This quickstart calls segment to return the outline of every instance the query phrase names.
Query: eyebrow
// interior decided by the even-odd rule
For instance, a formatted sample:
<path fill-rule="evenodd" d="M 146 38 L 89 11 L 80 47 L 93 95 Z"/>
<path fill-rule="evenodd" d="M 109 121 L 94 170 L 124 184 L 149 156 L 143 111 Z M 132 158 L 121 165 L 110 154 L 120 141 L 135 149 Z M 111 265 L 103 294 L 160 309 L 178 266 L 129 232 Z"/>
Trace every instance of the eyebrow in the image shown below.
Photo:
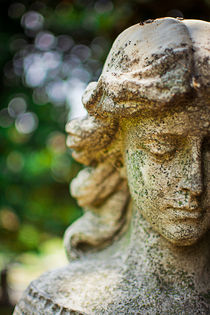
<path fill-rule="evenodd" d="M 155 132 L 151 133 L 141 137 L 141 139 L 146 140 L 151 140 L 149 139 L 154 140 L 156 136 L 157 137 L 162 138 L 164 140 L 165 137 L 168 137 L 168 139 L 182 138 L 187 136 L 187 133 L 186 132 L 181 134 L 173 133 L 169 132 L 165 133 L 153 133 Z"/>

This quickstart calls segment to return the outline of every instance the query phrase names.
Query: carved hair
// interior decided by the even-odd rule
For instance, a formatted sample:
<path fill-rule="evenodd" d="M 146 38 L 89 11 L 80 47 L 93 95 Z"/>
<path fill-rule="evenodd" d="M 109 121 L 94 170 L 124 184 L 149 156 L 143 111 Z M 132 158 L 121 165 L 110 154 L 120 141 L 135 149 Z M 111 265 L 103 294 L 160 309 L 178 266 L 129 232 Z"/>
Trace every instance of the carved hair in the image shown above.
<path fill-rule="evenodd" d="M 155 19 L 152 23 L 143 23 L 132 26 L 118 36 L 109 54 L 98 82 L 93 82 L 89 84 L 83 96 L 83 103 L 89 114 L 86 119 L 76 119 L 69 123 L 66 129 L 68 134 L 67 145 L 73 149 L 72 157 L 87 166 L 72 182 L 71 187 L 72 194 L 78 201 L 79 205 L 84 208 L 85 214 L 66 231 L 64 241 L 67 253 L 70 259 L 76 258 L 85 252 L 102 248 L 111 242 L 125 230 L 128 220 L 128 213 L 129 191 L 127 185 L 127 180 L 122 174 L 123 163 L 122 140 L 119 124 L 121 117 L 141 116 L 144 111 L 159 111 L 172 106 L 185 103 L 189 98 L 196 97 L 200 98 L 203 90 L 209 88 L 210 77 L 209 64 L 207 60 L 208 53 L 207 36 L 205 38 L 205 28 L 209 28 L 209 23 L 201 21 L 185 20 L 180 20 L 172 18 Z M 202 22 L 202 36 L 198 33 Z"/>
<path fill-rule="evenodd" d="M 68 229 L 65 234 L 64 242 L 68 256 L 72 259 L 79 257 L 82 253 L 102 248 L 111 242 L 124 231 L 126 225 L 127 215 L 127 209 L 129 197 L 129 193 L 127 185 L 127 180 L 121 176 L 122 162 L 122 157 L 120 135 L 116 136 L 118 133 L 118 123 L 109 119 L 105 121 L 97 119 L 89 115 L 86 119 L 77 119 L 72 121 L 68 124 L 66 129 L 70 136 L 67 139 L 67 145 L 74 150 L 72 156 L 78 161 L 88 166 L 79 172 L 78 176 L 71 182 L 71 193 L 77 200 L 80 206 L 84 208 L 85 214 Z"/>

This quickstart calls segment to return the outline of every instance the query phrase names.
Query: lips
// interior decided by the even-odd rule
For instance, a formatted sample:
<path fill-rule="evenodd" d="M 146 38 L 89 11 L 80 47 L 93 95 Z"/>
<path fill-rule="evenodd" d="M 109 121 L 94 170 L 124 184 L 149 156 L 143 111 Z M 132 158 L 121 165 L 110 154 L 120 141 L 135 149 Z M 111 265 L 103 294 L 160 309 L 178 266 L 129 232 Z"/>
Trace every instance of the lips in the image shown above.
<path fill-rule="evenodd" d="M 174 218 L 179 219 L 191 219 L 196 220 L 201 219 L 202 215 L 203 217 L 202 209 L 198 208 L 192 208 L 194 209 L 188 208 L 177 208 L 171 207 L 166 210 L 168 210 L 170 215 Z"/>

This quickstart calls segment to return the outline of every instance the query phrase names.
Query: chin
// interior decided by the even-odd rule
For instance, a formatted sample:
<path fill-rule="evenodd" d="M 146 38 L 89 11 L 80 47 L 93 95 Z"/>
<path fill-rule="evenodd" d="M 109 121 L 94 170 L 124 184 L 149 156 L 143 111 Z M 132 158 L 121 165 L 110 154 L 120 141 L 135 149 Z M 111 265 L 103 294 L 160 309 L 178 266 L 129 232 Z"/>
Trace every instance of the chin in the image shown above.
<path fill-rule="evenodd" d="M 206 231 L 201 230 L 201 229 L 190 226 L 190 227 L 184 229 L 184 228 L 180 230 L 180 228 L 169 228 L 166 230 L 160 232 L 162 232 L 161 235 L 171 243 L 175 245 L 180 247 L 183 246 L 191 246 L 195 244 L 202 238 Z"/>
<path fill-rule="evenodd" d="M 179 247 L 183 247 L 182 246 L 184 247 L 191 246 L 197 243 L 200 239 L 201 238 L 184 238 L 186 239 L 182 238 L 172 238 L 174 239 L 170 238 L 171 239 L 167 238 L 168 241 L 175 245 Z"/>

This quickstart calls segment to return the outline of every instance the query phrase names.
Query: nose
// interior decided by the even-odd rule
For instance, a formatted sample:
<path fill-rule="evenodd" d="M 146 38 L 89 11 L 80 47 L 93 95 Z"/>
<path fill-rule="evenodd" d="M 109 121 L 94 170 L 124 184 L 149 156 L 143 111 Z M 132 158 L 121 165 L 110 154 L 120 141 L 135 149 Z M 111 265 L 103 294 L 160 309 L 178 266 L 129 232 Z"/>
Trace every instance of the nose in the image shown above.
<path fill-rule="evenodd" d="M 190 192 L 192 196 L 197 196 L 201 195 L 203 191 L 203 187 L 202 178 L 200 174 L 191 174 L 190 179 L 189 177 L 186 179 L 182 179 L 180 183 L 180 187 L 182 190 L 186 190 Z"/>
<path fill-rule="evenodd" d="M 202 194 L 203 190 L 203 185 L 202 166 L 201 149 L 197 142 L 196 141 L 196 145 L 193 146 L 191 152 L 191 157 L 188 157 L 187 162 L 184 167 L 183 172 L 183 176 L 180 183 L 180 188 L 183 190 L 188 190 L 191 194 L 193 196 L 198 196 Z"/>

